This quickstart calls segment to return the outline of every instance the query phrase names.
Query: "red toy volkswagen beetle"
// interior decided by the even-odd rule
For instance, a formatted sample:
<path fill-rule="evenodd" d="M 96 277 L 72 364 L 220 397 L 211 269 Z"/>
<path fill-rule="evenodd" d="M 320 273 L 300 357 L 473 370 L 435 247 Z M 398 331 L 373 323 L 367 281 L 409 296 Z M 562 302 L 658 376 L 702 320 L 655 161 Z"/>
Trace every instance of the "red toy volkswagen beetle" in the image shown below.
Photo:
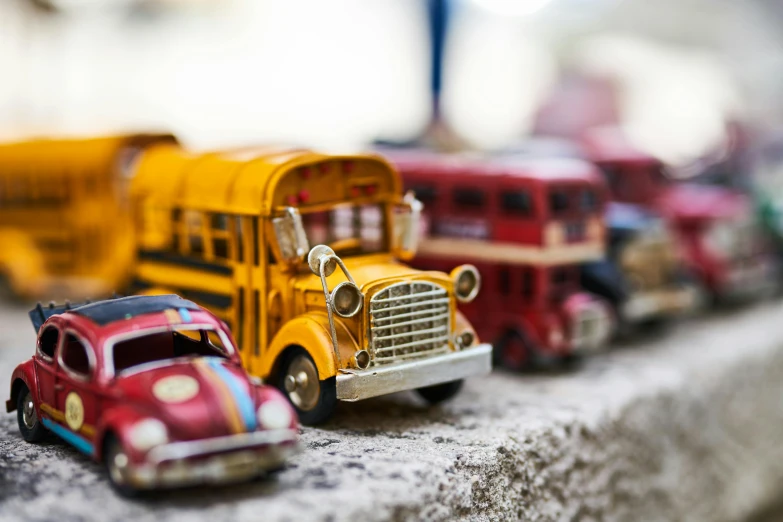
<path fill-rule="evenodd" d="M 11 380 L 11 396 L 5 405 L 8 412 L 16 410 L 21 434 L 29 442 L 39 441 L 50 431 L 83 452 L 106 465 L 111 483 L 123 495 L 154 488 L 242 480 L 278 469 L 297 448 L 298 433 L 296 415 L 284 397 L 273 388 L 254 383 L 243 369 L 232 338 L 221 321 L 194 303 L 173 295 L 117 298 L 74 307 L 37 307 L 29 313 L 38 334 L 35 356 L 16 367 Z"/>

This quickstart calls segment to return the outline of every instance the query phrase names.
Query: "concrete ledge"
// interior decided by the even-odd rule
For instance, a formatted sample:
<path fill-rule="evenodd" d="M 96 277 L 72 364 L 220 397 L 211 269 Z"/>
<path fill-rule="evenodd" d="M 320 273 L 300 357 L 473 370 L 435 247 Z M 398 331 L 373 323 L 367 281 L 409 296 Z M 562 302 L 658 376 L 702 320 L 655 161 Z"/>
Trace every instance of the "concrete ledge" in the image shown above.
<path fill-rule="evenodd" d="M 488 378 L 469 381 L 458 399 L 440 408 L 427 408 L 409 393 L 340 406 L 336 420 L 322 429 L 304 429 L 302 437 L 306 449 L 278 479 L 225 488 L 185 490 L 130 503 L 113 495 L 100 467 L 58 441 L 36 446 L 21 442 L 13 415 L 0 415 L 0 520 L 12 519 L 257 520 L 629 520 L 741 520 L 781 500 L 783 489 L 783 304 L 771 303 L 677 325 L 656 337 L 592 357 L 580 369 L 568 373 L 530 377 L 497 373 Z M 6 393 L 11 366 L 32 354 L 32 329 L 27 323 L 24 308 L 0 307 L 0 393 Z"/>

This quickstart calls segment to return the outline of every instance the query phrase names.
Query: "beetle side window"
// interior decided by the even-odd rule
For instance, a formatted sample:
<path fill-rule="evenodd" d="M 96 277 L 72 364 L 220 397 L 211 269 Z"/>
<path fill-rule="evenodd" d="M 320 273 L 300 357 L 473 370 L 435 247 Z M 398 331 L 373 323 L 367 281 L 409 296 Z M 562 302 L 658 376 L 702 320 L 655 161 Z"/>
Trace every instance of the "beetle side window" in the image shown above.
<path fill-rule="evenodd" d="M 59 338 L 59 330 L 53 326 L 49 326 L 44 329 L 39 338 L 38 342 L 38 346 L 41 354 L 50 359 L 53 359 L 55 351 Z"/>
<path fill-rule="evenodd" d="M 72 334 L 68 334 L 65 339 L 62 351 L 61 362 L 67 369 L 81 376 L 85 377 L 89 376 L 90 370 L 89 358 L 87 349 L 81 341 Z"/>

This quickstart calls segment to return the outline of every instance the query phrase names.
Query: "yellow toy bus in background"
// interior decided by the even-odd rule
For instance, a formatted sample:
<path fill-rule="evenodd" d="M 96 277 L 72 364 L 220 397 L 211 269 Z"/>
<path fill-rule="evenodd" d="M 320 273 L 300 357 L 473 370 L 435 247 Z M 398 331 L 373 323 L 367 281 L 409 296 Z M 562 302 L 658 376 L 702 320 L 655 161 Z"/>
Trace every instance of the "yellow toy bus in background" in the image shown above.
<path fill-rule="evenodd" d="M 174 142 L 173 135 L 133 135 L 90 139 L 35 140 L 0 145 L 0 284 L 11 293 L 22 298 L 71 299 L 102 296 L 123 288 L 133 258 L 134 248 L 127 194 L 126 177 L 138 152 L 151 143 L 163 141 Z"/>
<path fill-rule="evenodd" d="M 174 144 L 149 147 L 139 158 L 130 187 L 137 232 L 137 258 L 132 285 L 142 293 L 176 293 L 208 307 L 231 327 L 248 371 L 283 390 L 297 409 L 303 424 L 325 421 L 339 400 L 352 401 L 415 388 L 425 400 L 435 403 L 449 398 L 459 391 L 462 378 L 488 373 L 491 368 L 491 345 L 478 343 L 474 330 L 457 310 L 457 302 L 473 300 L 480 286 L 479 274 L 468 264 L 449 273 L 416 271 L 397 260 L 411 258 L 415 250 L 421 204 L 410 195 L 402 196 L 399 174 L 381 157 L 373 155 L 330 156 L 303 150 L 256 149 L 221 153 L 190 154 Z"/>

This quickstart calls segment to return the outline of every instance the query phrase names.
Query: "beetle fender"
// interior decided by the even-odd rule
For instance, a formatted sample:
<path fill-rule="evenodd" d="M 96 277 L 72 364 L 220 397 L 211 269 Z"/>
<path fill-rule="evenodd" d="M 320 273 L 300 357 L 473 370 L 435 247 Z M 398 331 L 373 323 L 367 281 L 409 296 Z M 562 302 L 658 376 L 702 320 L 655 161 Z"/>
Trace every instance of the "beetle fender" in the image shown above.
<path fill-rule="evenodd" d="M 269 378 L 275 369 L 281 355 L 286 349 L 292 346 L 300 346 L 305 349 L 312 358 L 318 370 L 320 381 L 336 376 L 338 367 L 333 347 L 327 313 L 321 312 L 310 312 L 287 322 L 280 331 L 276 334 L 263 358 L 259 361 L 259 365 L 252 368 L 252 372 L 265 379 Z M 351 357 L 358 348 L 358 344 L 341 320 L 335 317 L 335 323 L 340 351 L 341 363 L 346 366 Z"/>
<path fill-rule="evenodd" d="M 126 449 L 126 451 L 134 452 L 126 437 L 129 430 L 133 424 L 145 417 L 135 409 L 125 406 L 119 406 L 110 409 L 104 412 L 96 426 L 96 430 L 94 438 L 94 450 L 93 457 L 100 462 L 103 458 L 103 448 L 106 437 L 109 433 L 113 433 L 119 440 Z M 134 455 L 128 455 L 133 459 Z"/>
<path fill-rule="evenodd" d="M 41 403 L 38 396 L 38 388 L 33 365 L 32 359 L 31 359 L 19 365 L 18 365 L 12 374 L 9 400 L 6 401 L 6 411 L 9 413 L 15 411 L 19 393 L 22 385 L 26 385 L 31 392 L 37 411 Z"/>

